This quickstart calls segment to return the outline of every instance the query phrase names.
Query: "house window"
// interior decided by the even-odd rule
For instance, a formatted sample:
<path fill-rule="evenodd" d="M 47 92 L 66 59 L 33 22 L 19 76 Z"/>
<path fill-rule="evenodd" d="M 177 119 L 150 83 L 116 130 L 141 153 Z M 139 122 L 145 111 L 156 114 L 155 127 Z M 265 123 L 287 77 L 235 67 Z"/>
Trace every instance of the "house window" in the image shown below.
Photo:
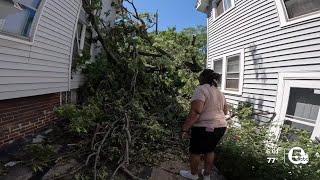
<path fill-rule="evenodd" d="M 219 59 L 214 61 L 213 62 L 213 69 L 215 72 L 220 74 L 221 75 L 222 75 L 223 69 L 223 59 Z M 218 82 L 218 87 L 222 88 L 221 87 L 221 82 Z"/>
<path fill-rule="evenodd" d="M 213 1 L 213 9 L 215 13 L 215 16 L 216 18 L 220 16 L 226 12 L 234 6 L 234 0 L 220 0 L 216 1 Z"/>
<path fill-rule="evenodd" d="M 221 85 L 220 83 L 219 85 L 220 89 L 224 92 L 226 93 L 235 94 L 242 94 L 243 75 L 244 65 L 244 54 L 243 49 L 242 51 L 238 51 L 228 54 L 222 56 L 213 60 L 213 70 L 218 73 L 222 75 Z"/>
<path fill-rule="evenodd" d="M 283 73 L 279 73 L 278 82 L 277 98 L 275 110 L 277 115 L 273 122 L 273 126 L 271 127 L 270 132 L 277 138 L 281 138 L 285 137 L 289 140 L 293 141 L 297 138 L 299 134 L 295 131 L 283 131 L 281 127 L 284 124 L 294 129 L 299 130 L 305 130 L 309 135 L 312 140 L 320 139 L 320 72 L 313 71 L 307 72 L 303 72 L 299 71 L 297 72 Z"/>
<path fill-rule="evenodd" d="M 310 137 L 315 137 L 320 135 L 320 132 L 317 132 L 317 127 L 320 120 L 320 94 L 316 93 L 315 94 L 316 90 L 311 88 L 303 88 L 291 87 L 289 97 L 288 104 L 285 116 L 285 120 L 284 124 L 289 125 L 291 128 L 299 130 L 304 130 L 309 133 Z M 286 137 L 290 140 L 295 140 L 295 135 L 296 134 L 292 133 L 287 135 L 290 137 Z"/>
<path fill-rule="evenodd" d="M 318 0 L 284 0 L 284 2 L 287 13 L 289 19 L 295 18 L 301 16 L 315 12 L 320 10 L 320 1 Z"/>
<path fill-rule="evenodd" d="M 27 38 L 31 36 L 32 30 L 32 29 L 37 11 L 41 2 L 41 0 L 6 0 L 4 1 L 0 1 L 0 32 L 3 34 L 18 36 L 27 37 Z"/>
<path fill-rule="evenodd" d="M 239 86 L 240 70 L 240 54 L 239 54 L 228 57 L 227 58 L 227 63 L 226 80 L 226 85 L 225 89 L 233 91 L 237 91 L 239 90 Z"/>
<path fill-rule="evenodd" d="M 276 2 L 278 9 L 279 14 L 281 23 L 283 25 L 288 25 L 308 20 L 320 17 L 320 1 L 318 0 L 276 0 Z"/>

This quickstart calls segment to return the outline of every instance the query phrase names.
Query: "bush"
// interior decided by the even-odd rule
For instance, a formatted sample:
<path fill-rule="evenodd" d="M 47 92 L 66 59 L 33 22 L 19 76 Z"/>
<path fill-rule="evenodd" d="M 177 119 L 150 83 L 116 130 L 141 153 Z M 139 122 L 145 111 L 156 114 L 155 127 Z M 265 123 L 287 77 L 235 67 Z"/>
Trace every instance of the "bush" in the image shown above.
<path fill-rule="evenodd" d="M 258 125 L 255 121 L 248 119 L 248 115 L 244 120 L 240 118 L 244 114 L 250 114 L 247 106 L 245 110 L 240 109 L 240 112 L 246 111 L 238 116 L 240 120 L 241 128 L 229 128 L 226 135 L 219 146 L 219 150 L 221 153 L 217 161 L 217 166 L 228 179 L 231 180 L 235 179 L 240 180 L 260 179 L 267 180 L 287 179 L 293 180 L 297 179 L 313 180 L 320 179 L 320 158 L 317 158 L 317 152 L 320 152 L 320 145 L 315 143 L 310 140 L 310 135 L 304 131 L 300 130 L 294 130 L 287 127 L 283 127 L 282 136 L 286 137 L 294 132 L 296 137 L 295 141 L 291 141 L 287 138 L 282 138 L 276 143 L 278 147 L 279 152 L 273 155 L 278 159 L 273 163 L 269 163 L 267 158 L 272 156 L 268 155 L 265 143 L 268 136 L 267 131 L 270 127 L 265 125 L 264 126 Z M 290 162 L 284 154 L 284 152 L 288 152 L 292 147 L 300 147 L 308 153 L 309 157 L 309 163 L 305 165 L 295 165 Z"/>
<path fill-rule="evenodd" d="M 25 150 L 27 154 L 27 156 L 32 157 L 30 160 L 32 169 L 34 172 L 41 172 L 46 168 L 52 165 L 56 156 L 53 146 L 49 145 L 37 144 L 33 144 L 26 146 Z"/>

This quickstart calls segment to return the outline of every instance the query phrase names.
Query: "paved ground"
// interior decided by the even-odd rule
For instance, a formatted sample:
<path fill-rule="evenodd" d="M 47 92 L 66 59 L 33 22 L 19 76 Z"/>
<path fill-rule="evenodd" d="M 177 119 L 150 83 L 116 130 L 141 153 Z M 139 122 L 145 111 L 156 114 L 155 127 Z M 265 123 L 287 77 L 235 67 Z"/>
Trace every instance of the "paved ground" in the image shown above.
<path fill-rule="evenodd" d="M 176 161 L 169 161 L 161 164 L 161 166 L 153 169 L 152 172 L 150 179 L 151 180 L 185 180 L 185 178 L 183 178 L 179 175 L 179 171 L 182 169 L 187 170 L 189 169 L 188 164 L 182 162 Z M 211 176 L 211 180 L 225 180 L 225 178 L 217 173 L 218 172 L 214 171 Z"/>

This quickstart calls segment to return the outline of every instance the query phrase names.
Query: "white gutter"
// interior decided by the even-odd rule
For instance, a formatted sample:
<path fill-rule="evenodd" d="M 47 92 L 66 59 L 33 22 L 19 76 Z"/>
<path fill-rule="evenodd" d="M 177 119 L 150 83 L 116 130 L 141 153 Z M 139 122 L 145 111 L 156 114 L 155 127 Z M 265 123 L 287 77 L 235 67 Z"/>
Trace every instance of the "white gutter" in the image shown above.
<path fill-rule="evenodd" d="M 80 0 L 80 3 L 78 9 L 77 17 L 75 21 L 75 24 L 73 34 L 72 41 L 70 49 L 69 67 L 68 83 L 68 91 L 72 90 L 71 89 L 71 79 L 72 71 L 71 73 L 72 63 L 73 57 L 74 41 L 76 34 L 78 23 L 78 21 L 82 5 L 82 1 Z"/>

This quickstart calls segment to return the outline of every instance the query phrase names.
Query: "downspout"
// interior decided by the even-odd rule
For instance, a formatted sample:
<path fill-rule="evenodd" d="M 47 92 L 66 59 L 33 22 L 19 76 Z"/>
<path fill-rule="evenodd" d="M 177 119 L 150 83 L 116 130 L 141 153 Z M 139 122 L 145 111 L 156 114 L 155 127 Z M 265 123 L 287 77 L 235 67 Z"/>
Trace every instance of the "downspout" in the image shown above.
<path fill-rule="evenodd" d="M 69 67 L 68 82 L 68 91 L 72 90 L 71 89 L 71 79 L 72 71 L 71 73 L 72 63 L 73 57 L 73 53 L 74 47 L 73 49 L 74 44 L 74 41 L 77 29 L 78 23 L 78 21 L 82 5 L 82 1 L 80 0 L 79 6 L 78 9 L 77 17 L 75 21 L 75 24 L 73 34 L 72 41 L 70 49 Z"/>
<path fill-rule="evenodd" d="M 84 42 L 85 44 L 86 29 L 87 27 L 84 23 L 82 26 L 82 30 L 80 38 L 79 52 L 79 56 L 82 57 L 83 56 Z"/>

